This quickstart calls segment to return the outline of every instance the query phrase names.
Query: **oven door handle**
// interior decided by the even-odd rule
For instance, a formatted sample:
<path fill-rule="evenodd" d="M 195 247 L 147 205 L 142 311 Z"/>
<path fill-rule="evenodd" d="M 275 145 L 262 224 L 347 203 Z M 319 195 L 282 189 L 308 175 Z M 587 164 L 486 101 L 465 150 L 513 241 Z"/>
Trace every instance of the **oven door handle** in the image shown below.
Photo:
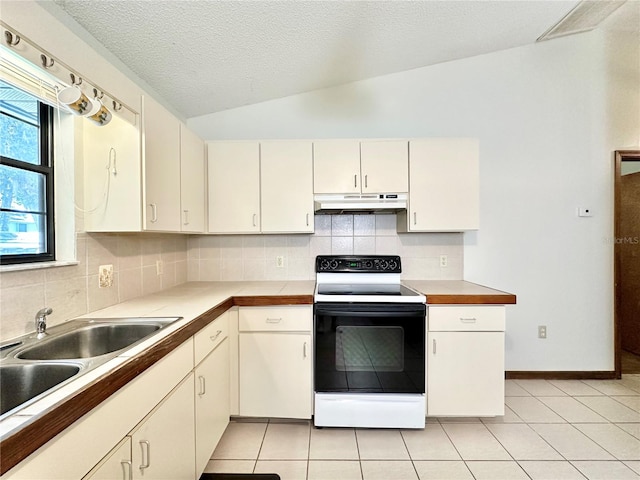
<path fill-rule="evenodd" d="M 402 311 L 396 310 L 392 308 L 390 309 L 378 311 L 378 310 L 359 311 L 346 309 L 344 310 L 317 308 L 315 312 L 316 315 L 335 316 L 365 317 L 374 318 L 386 317 L 403 318 L 417 317 L 424 318 L 425 314 L 424 308 L 420 309 L 420 308 L 414 310 Z"/>

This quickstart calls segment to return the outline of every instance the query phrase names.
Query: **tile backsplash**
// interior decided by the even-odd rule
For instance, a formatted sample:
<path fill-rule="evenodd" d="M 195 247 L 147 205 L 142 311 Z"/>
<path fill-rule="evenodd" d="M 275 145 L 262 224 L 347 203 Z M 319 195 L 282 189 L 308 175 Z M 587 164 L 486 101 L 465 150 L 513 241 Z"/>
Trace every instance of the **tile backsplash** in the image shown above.
<path fill-rule="evenodd" d="M 390 254 L 402 256 L 403 279 L 437 279 L 458 280 L 463 278 L 463 239 L 461 233 L 420 233 L 398 234 L 396 230 L 396 215 L 315 215 L 315 233 L 311 235 L 235 235 L 216 236 L 206 235 L 188 237 L 188 281 L 250 281 L 273 280 L 311 280 L 315 278 L 314 264 L 316 255 L 339 254 Z M 439 255 L 448 255 L 448 267 L 440 267 Z M 278 256 L 284 257 L 284 265 L 278 268 L 276 261 Z"/>
<path fill-rule="evenodd" d="M 46 305 L 54 310 L 48 318 L 49 325 L 54 325 L 83 314 L 144 295 L 157 292 L 190 281 L 313 280 L 315 256 L 323 254 L 392 254 L 402 256 L 403 279 L 439 279 L 458 280 L 463 278 L 463 239 L 460 233 L 423 233 L 397 234 L 395 215 L 316 215 L 315 220 L 315 233 L 311 235 L 183 235 L 140 233 L 124 234 L 77 233 L 77 265 L 0 273 L 0 341 L 34 331 L 34 314 Z M 98 271 L 100 265 L 113 265 L 114 279 L 112 288 L 99 288 Z M 448 267 L 440 267 L 439 255 L 448 255 Z M 162 260 L 163 274 L 157 275 L 156 263 Z M 282 268 L 276 265 L 276 259 L 280 255 L 284 260 Z"/>
<path fill-rule="evenodd" d="M 140 296 L 164 290 L 187 281 L 187 237 L 182 235 L 158 234 L 98 234 L 78 233 L 76 246 L 78 265 L 30 270 L 0 272 L 0 339 L 8 339 L 34 330 L 34 314 L 46 305 L 54 310 L 48 318 L 48 324 L 54 325 L 74 317 Z M 100 265 L 113 265 L 114 273 L 113 285 L 108 288 L 99 288 L 98 269 Z M 158 260 L 162 261 L 163 273 L 157 276 L 156 264 Z"/>

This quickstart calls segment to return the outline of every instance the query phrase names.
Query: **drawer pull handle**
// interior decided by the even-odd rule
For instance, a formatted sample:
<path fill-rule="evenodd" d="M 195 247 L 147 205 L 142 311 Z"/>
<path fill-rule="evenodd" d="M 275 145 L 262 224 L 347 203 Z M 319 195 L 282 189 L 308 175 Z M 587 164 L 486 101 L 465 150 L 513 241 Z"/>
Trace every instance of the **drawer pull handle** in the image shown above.
<path fill-rule="evenodd" d="M 463 323 L 476 323 L 477 319 L 472 317 L 470 318 L 466 318 L 460 317 L 460 321 Z"/>
<path fill-rule="evenodd" d="M 130 461 L 121 461 L 121 465 L 123 469 L 123 480 L 131 480 L 133 479 L 133 475 L 132 462 Z"/>
<path fill-rule="evenodd" d="M 271 323 L 275 324 L 276 323 L 280 323 L 282 320 L 282 318 L 267 318 L 266 321 L 267 323 Z"/>
<path fill-rule="evenodd" d="M 222 331 L 220 330 L 218 330 L 214 335 L 210 336 L 210 340 L 213 341 L 214 341 L 221 335 Z"/>
<path fill-rule="evenodd" d="M 415 226 L 417 223 L 417 212 L 414 212 L 413 215 L 414 218 L 414 222 L 413 222 Z"/>
<path fill-rule="evenodd" d="M 184 220 L 183 224 L 185 225 L 189 225 L 189 210 L 183 210 L 184 216 Z"/>
<path fill-rule="evenodd" d="M 307 358 L 307 342 L 304 342 L 303 347 L 303 358 Z"/>
<path fill-rule="evenodd" d="M 436 353 L 436 341 L 434 338 L 432 341 L 432 349 L 434 356 Z"/>
<path fill-rule="evenodd" d="M 200 390 L 198 393 L 199 396 L 201 396 L 205 395 L 206 391 L 206 383 L 205 378 L 204 376 L 200 376 L 198 377 L 200 385 Z"/>
<path fill-rule="evenodd" d="M 140 446 L 141 446 L 142 456 L 143 463 L 139 466 L 140 470 L 143 470 L 150 467 L 150 442 L 145 440 L 143 440 L 139 442 Z M 146 456 L 146 463 L 144 460 Z M 146 454 L 145 456 L 145 452 L 146 450 Z"/>
<path fill-rule="evenodd" d="M 357 175 L 358 174 L 354 175 L 354 187 L 357 187 Z"/>
<path fill-rule="evenodd" d="M 257 217 L 257 214 L 253 214 L 253 215 L 252 219 L 253 217 L 252 224 L 253 222 L 253 227 L 256 227 L 257 225 L 256 221 Z"/>
<path fill-rule="evenodd" d="M 309 226 L 309 213 L 307 213 L 306 216 L 306 226 Z"/>
<path fill-rule="evenodd" d="M 368 188 L 368 175 L 365 175 L 365 183 L 364 181 L 365 185 L 364 184 L 365 188 Z"/>

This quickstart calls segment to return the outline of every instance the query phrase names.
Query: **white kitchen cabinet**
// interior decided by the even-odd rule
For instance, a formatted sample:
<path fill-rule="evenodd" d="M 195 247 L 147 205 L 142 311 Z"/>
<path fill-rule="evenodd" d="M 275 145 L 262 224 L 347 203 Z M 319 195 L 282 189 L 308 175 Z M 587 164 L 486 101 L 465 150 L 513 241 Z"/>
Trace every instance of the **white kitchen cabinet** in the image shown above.
<path fill-rule="evenodd" d="M 84 176 L 82 188 L 84 192 L 84 229 L 88 232 L 141 231 L 141 176 L 140 133 L 138 128 L 115 114 L 110 123 L 104 126 L 98 126 L 85 119 L 75 119 L 82 132 L 82 149 Z M 73 182 L 71 178 L 69 187 L 72 187 Z"/>
<path fill-rule="evenodd" d="M 312 412 L 312 348 L 311 325 L 312 310 L 310 306 L 290 307 L 254 307 L 240 308 L 239 315 L 239 412 L 241 416 L 272 417 L 310 419 Z"/>
<path fill-rule="evenodd" d="M 131 437 L 126 437 L 90 472 L 81 480 L 131 480 L 133 474 L 131 441 Z"/>
<path fill-rule="evenodd" d="M 401 140 L 380 140 L 378 141 L 362 141 L 360 145 L 361 167 L 361 181 L 362 193 L 400 193 L 408 191 L 409 177 L 408 142 Z"/>
<path fill-rule="evenodd" d="M 261 232 L 266 233 L 313 233 L 314 228 L 313 181 L 313 167 L 312 146 L 311 142 L 299 141 L 281 141 L 279 142 L 261 142 L 260 147 L 261 207 Z"/>
<path fill-rule="evenodd" d="M 228 339 L 229 322 L 227 321 L 230 313 L 226 312 L 194 336 L 195 380 L 195 424 L 196 446 L 196 479 L 202 474 L 214 450 L 229 422 L 230 414 L 230 343 Z"/>
<path fill-rule="evenodd" d="M 177 232 L 181 231 L 180 192 L 180 121 L 154 100 L 148 96 L 143 98 L 143 130 L 144 214 L 144 230 Z"/>
<path fill-rule="evenodd" d="M 191 372 L 182 383 L 178 386 L 149 414 L 131 434 L 132 446 L 133 478 L 149 480 L 155 479 L 188 480 L 195 478 L 194 460 L 195 453 L 194 404 L 194 376 Z"/>
<path fill-rule="evenodd" d="M 358 140 L 322 140 L 313 142 L 314 172 L 314 193 L 320 194 L 339 193 L 361 193 L 360 170 L 360 144 Z"/>
<path fill-rule="evenodd" d="M 204 142 L 194 133 L 187 128 L 184 124 L 180 124 L 180 170 L 181 231 L 187 233 L 205 233 L 205 186 L 206 181 L 205 172 L 205 149 Z"/>
<path fill-rule="evenodd" d="M 259 142 L 209 142 L 208 146 L 208 233 L 260 233 L 260 167 Z"/>
<path fill-rule="evenodd" d="M 411 140 L 409 144 L 409 202 L 407 211 L 398 215 L 398 232 L 424 231 L 456 231 L 475 230 L 479 228 L 479 157 L 477 140 L 469 138 L 435 138 L 431 139 Z"/>
<path fill-rule="evenodd" d="M 396 193 L 408 192 L 408 142 L 401 140 L 373 140 L 369 141 L 347 140 L 322 140 L 313 142 L 314 158 L 314 194 L 337 194 Z"/>
<path fill-rule="evenodd" d="M 489 416 L 504 415 L 504 306 L 428 306 L 427 358 L 427 416 Z"/>

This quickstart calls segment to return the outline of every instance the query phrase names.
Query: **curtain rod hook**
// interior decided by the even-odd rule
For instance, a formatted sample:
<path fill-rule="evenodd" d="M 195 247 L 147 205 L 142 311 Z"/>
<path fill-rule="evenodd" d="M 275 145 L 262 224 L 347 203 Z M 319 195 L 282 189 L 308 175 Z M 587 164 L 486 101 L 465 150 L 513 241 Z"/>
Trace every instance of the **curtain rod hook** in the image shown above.
<path fill-rule="evenodd" d="M 20 42 L 22 37 L 7 30 L 5 32 L 5 39 L 8 46 L 12 47 L 17 46 Z"/>
<path fill-rule="evenodd" d="M 51 68 L 54 64 L 55 63 L 53 58 L 49 58 L 49 60 L 46 55 L 42 54 L 41 53 L 41 58 L 42 66 L 46 69 Z"/>

